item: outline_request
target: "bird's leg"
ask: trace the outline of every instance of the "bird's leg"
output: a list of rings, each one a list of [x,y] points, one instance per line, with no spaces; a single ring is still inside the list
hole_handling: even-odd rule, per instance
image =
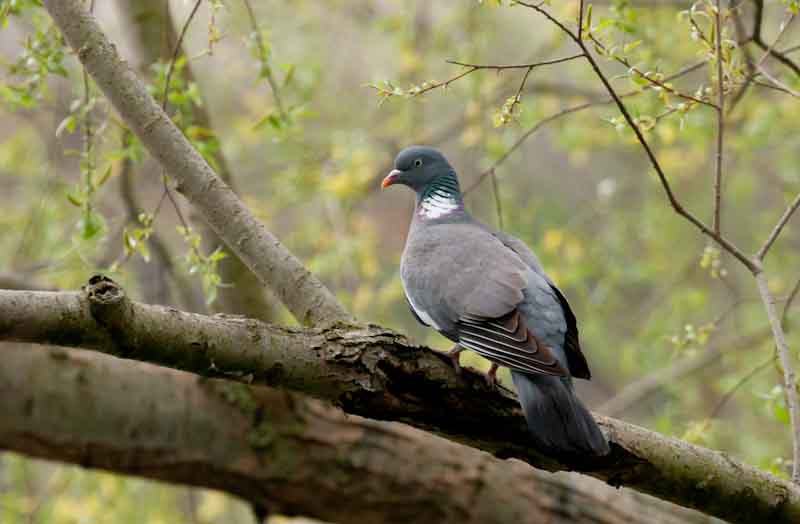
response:
[[[459,375],[461,372],[460,357],[460,353],[465,349],[458,344],[455,344],[446,354],[451,360],[455,371]]]
[[[498,364],[492,362],[489,370],[485,376],[488,386],[493,389],[496,387],[497,381],[496,373],[498,369]]]

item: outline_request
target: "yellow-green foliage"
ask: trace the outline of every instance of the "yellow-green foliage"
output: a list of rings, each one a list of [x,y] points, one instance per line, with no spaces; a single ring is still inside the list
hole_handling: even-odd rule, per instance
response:
[[[440,350],[451,344],[413,321],[399,284],[398,265],[412,206],[412,195],[397,188],[382,193],[378,186],[398,149],[413,143],[430,143],[445,150],[467,186],[504,155],[527,130],[564,109],[607,97],[603,86],[583,59],[533,69],[517,99],[524,70],[475,71],[449,84],[465,67],[446,64],[446,58],[477,64],[518,64],[574,55],[575,47],[540,15],[510,2],[378,2],[338,0],[255,3],[260,43],[241,3],[215,1],[203,7],[187,34],[188,57],[175,62],[167,97],[174,120],[214,166],[221,150],[244,201],[360,318],[392,327]],[[504,227],[530,245],[571,300],[597,388],[580,387],[591,405],[598,406],[627,384],[722,343],[722,358],[666,385],[619,416],[660,431],[722,450],[783,475],[790,441],[778,365],[770,365],[749,376],[774,350],[768,335],[744,347],[735,342],[767,326],[751,276],[671,210],[639,144],[614,105],[605,103],[558,118],[534,133],[496,171]],[[96,271],[112,269],[134,299],[141,296],[135,265],[152,259],[151,234],[158,233],[171,250],[177,271],[213,301],[224,282],[218,273],[227,249],[202,246],[195,230],[186,230],[163,193],[162,174],[135,139],[123,137],[122,124],[94,88],[85,94],[81,73],[36,1],[0,2],[0,55],[4,69],[0,92],[0,271],[18,272],[53,286],[74,290]],[[711,218],[716,111],[677,94],[716,101],[716,58],[707,1],[682,13],[674,6],[635,8],[636,2],[616,0],[592,7],[583,30],[602,67],[652,145],[680,201],[703,220]],[[246,522],[250,518],[241,504],[221,495],[178,488],[5,456],[0,467],[0,522],[42,522],[188,522],[184,509],[194,507],[197,522]],[[753,84],[726,116],[722,231],[747,252],[755,251],[800,186],[799,98]],[[798,278],[800,229],[794,220],[769,255],[770,287],[779,298],[788,295]],[[726,17],[722,57],[727,101],[733,99],[748,75],[732,19]],[[130,223],[120,193],[120,167],[128,159],[135,166],[139,221]],[[494,226],[499,220],[489,178],[466,198],[475,215]],[[766,2],[763,38],[773,40],[793,2]],[[165,91],[168,61],[150,67],[151,92],[160,100]],[[573,29],[578,2],[551,2],[547,9]],[[769,59],[766,66],[792,90],[800,90],[800,79]],[[797,23],[782,37],[781,49],[800,43]],[[670,74],[703,60],[709,61],[692,73],[669,80]],[[795,356],[800,342],[792,319],[789,315],[789,342]],[[197,125],[196,109],[209,111],[213,129]],[[176,20],[185,20],[189,4],[172,1]],[[87,114],[94,134],[91,151],[84,146]],[[466,365],[486,366],[477,356],[465,355]],[[762,51],[750,45],[746,50],[759,60]],[[715,407],[733,389],[722,410]],[[119,39],[124,56],[132,54]]]

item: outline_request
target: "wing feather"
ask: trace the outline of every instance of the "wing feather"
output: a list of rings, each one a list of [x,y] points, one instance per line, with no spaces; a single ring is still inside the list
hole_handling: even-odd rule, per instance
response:
[[[529,373],[559,376],[565,376],[569,374],[559,362],[551,350],[540,342],[534,334],[529,331],[520,313],[516,309],[500,318],[481,319],[473,315],[465,315],[458,324],[459,345],[471,350],[492,361],[518,371]]]

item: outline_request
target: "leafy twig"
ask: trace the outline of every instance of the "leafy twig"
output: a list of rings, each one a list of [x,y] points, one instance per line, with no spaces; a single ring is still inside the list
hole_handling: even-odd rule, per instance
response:
[[[472,64],[451,60],[445,61],[450,64],[468,68],[444,81],[427,81],[418,86],[413,86],[406,91],[387,82],[383,85],[371,84],[367,86],[377,90],[384,100],[393,96],[399,96],[416,97],[439,88],[446,89],[453,83],[479,70],[493,70],[499,72],[506,70],[523,69],[527,70],[521,86],[518,92],[519,97],[530,72],[534,69],[541,66],[556,64],[580,58],[582,55],[578,54],[573,56],[566,57],[534,63],[506,65],[494,65]]]
[[[643,72],[637,67],[631,64],[629,60],[622,56],[614,54],[612,58],[619,63],[627,68],[629,72],[632,72],[649,83],[673,95],[691,102],[708,106],[716,109],[718,107],[713,102],[680,92],[676,90],[664,82],[647,73]],[[589,32],[588,37],[603,53],[607,53],[606,47]],[[580,46],[585,47],[582,42]]]
[[[262,62],[265,62],[268,55],[266,46],[251,4],[249,0],[242,0],[246,8],[254,39]],[[266,63],[261,63],[262,73],[266,78],[272,92],[275,103],[282,118],[285,120],[287,115],[286,115],[279,92],[278,87],[271,69]]]
[[[714,23],[715,31],[715,42],[718,98],[716,106],[717,118],[716,148],[714,180],[713,188],[714,200],[712,229],[718,236],[721,231],[721,214],[722,202],[721,198],[722,182],[722,173],[725,119],[724,110],[725,95],[723,71],[721,8],[721,0],[716,0]]]
[[[545,118],[538,122],[524,133],[517,140],[501,157],[492,164],[492,166],[481,173],[474,182],[465,189],[464,194],[467,194],[475,189],[503,163],[531,136],[544,126],[564,116],[596,106],[614,103],[614,99],[611,96],[601,100],[579,104],[559,111]],[[698,69],[704,65],[707,61],[703,60],[687,66],[664,78],[664,80],[669,81],[686,75]],[[624,98],[638,95],[642,92],[638,90],[632,90],[619,95],[620,98]],[[658,119],[663,118],[667,114],[663,114],[656,117]]]
[[[682,216],[695,226],[703,233],[713,239],[738,260],[754,274],[758,271],[757,265],[742,251],[724,236],[715,232],[682,205],[677,199],[661,166],[648,142],[626,107],[593,56],[592,56],[583,40],[578,39],[576,34],[539,5],[520,2],[515,2],[530,8],[541,14],[551,21],[563,31],[580,47],[590,65],[612,98],[628,124],[632,129],[655,171],[666,195],[675,212]]]

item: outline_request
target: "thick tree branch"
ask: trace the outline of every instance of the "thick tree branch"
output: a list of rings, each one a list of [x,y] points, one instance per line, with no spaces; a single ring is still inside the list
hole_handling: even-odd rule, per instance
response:
[[[148,93],[144,84],[118,54],[116,48],[103,33],[93,16],[84,9],[79,0],[46,0],[45,6],[89,73],[106,96],[149,151],[178,183],[178,188],[198,209],[212,228],[258,277],[264,285],[270,286],[298,320],[303,323],[315,323],[328,320],[352,320],[350,315],[323,284],[312,274],[249,211],[192,146]]]
[[[796,522],[800,517],[800,491],[789,484],[719,453],[682,442],[610,418],[598,417],[612,444],[612,453],[603,459],[567,464],[537,455],[531,448],[527,429],[515,398],[506,390],[491,391],[480,374],[469,371],[458,377],[445,356],[408,343],[404,337],[377,326],[362,327],[332,326],[302,329],[277,327],[238,317],[210,317],[130,302],[113,282],[97,277],[80,293],[0,291],[0,339],[81,347],[180,368],[211,376],[221,376],[287,388],[334,402],[346,411],[371,418],[404,422],[503,457],[513,457],[547,470],[576,469],[616,486],[623,485],[734,522]]]
[[[383,423],[345,414],[296,394],[221,380],[207,380],[184,372],[79,351],[51,348],[35,349],[16,346],[3,349],[4,364],[0,370],[0,447],[34,456],[169,481],[224,490],[279,513],[304,515],[335,522],[405,523],[410,522],[467,523],[549,522],[555,524],[711,524],[711,518],[627,491],[615,490],[585,477],[542,473],[518,462],[497,460],[486,454],[403,425]]]

